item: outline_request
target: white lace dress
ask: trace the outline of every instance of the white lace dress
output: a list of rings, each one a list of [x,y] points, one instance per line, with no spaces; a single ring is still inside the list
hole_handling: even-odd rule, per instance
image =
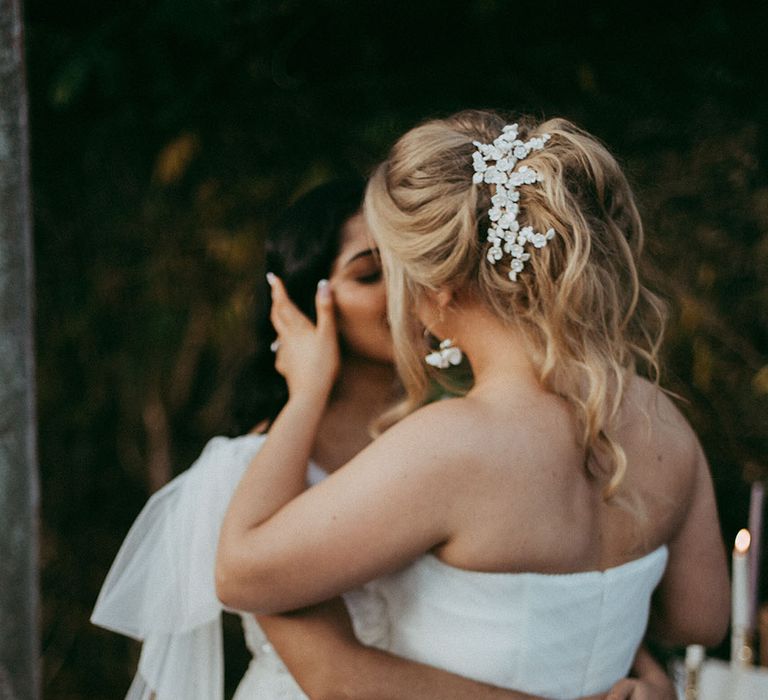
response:
[[[488,573],[469,571],[447,565],[427,554],[402,570],[344,596],[359,640],[406,657],[489,683],[553,698],[573,698],[604,691],[627,673],[646,627],[651,595],[663,573],[668,553],[664,546],[630,563],[604,571],[560,575]],[[152,497],[129,532],[104,584],[91,619],[97,624],[144,641],[137,674],[127,697],[131,700],[148,700],[153,690],[158,700],[221,700],[224,691],[220,617],[222,608],[214,593],[214,559],[219,530],[228,502],[247,465],[264,440],[260,435],[231,439],[219,437],[211,440],[193,466]],[[236,700],[259,698],[301,700],[305,698],[251,615],[243,615],[245,635],[254,658],[236,693]],[[322,472],[310,464],[307,478],[311,484],[322,478]]]

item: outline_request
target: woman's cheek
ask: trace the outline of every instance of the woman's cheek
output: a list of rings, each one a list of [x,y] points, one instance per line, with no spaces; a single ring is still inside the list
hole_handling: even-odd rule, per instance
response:
[[[339,290],[336,295],[336,301],[340,316],[347,318],[350,323],[367,323],[369,319],[376,318],[386,311],[386,297],[383,289],[377,289],[378,285],[374,286],[359,285],[355,288]]]
[[[387,306],[386,299],[386,289],[382,281],[381,282],[371,287],[368,295],[370,300],[370,308],[378,316],[386,315]]]
[[[336,296],[339,332],[343,335],[348,343],[357,350],[369,354],[372,348],[377,348],[391,337],[386,322],[386,298],[383,288],[377,285],[349,290],[339,290]]]
[[[387,310],[386,301],[386,297],[383,289],[377,289],[373,288],[368,296],[367,312],[371,323],[378,324],[382,324],[386,325],[386,314]]]

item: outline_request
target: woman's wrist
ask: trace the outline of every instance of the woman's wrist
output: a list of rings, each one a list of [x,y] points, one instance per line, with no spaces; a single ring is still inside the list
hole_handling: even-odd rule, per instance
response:
[[[326,387],[322,385],[317,385],[290,392],[286,407],[294,407],[309,416],[315,414],[319,417],[326,407],[330,394],[331,387]]]

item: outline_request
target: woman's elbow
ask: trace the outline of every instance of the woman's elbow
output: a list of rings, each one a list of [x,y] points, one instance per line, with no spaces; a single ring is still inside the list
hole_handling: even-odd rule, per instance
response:
[[[728,632],[730,619],[730,597],[726,596],[721,604],[717,609],[713,610],[707,615],[702,617],[700,624],[698,643],[706,647],[714,647],[719,645],[723,640]]]
[[[233,555],[227,547],[220,544],[216,559],[215,570],[215,588],[217,597],[224,607],[239,610],[255,610],[257,599],[257,587],[255,583],[248,580],[241,559]]]
[[[730,599],[726,596],[717,604],[695,613],[679,611],[671,611],[666,615],[652,618],[649,630],[654,638],[665,644],[675,646],[684,646],[692,644],[699,644],[706,647],[717,647],[725,637],[729,626]]]
[[[654,636],[667,646],[685,646],[693,644],[698,644],[708,648],[716,647],[722,642],[728,629],[727,616],[724,624],[719,620],[702,620],[697,623],[690,623],[686,626],[673,629],[666,629],[658,630]]]
[[[237,584],[237,577],[234,563],[224,547],[220,545],[216,555],[215,568],[215,587],[216,595],[220,602],[226,607],[234,609],[243,610],[248,609],[242,605]]]
[[[255,614],[275,614],[281,611],[267,591],[262,592],[259,586],[221,567],[217,567],[215,578],[216,597],[224,607],[232,610],[245,611]]]
[[[731,601],[729,581],[726,574],[722,583],[713,594],[712,599],[707,607],[701,610],[692,622],[697,638],[694,642],[707,647],[714,647],[720,645],[729,630]]]
[[[249,608],[244,603],[235,582],[235,578],[227,565],[218,559],[215,570],[215,584],[216,596],[223,606],[231,609],[242,610],[246,610]]]
[[[275,586],[264,583],[265,579],[261,572],[245,565],[239,557],[228,557],[225,552],[221,552],[217,557],[215,572],[215,586],[216,596],[223,606],[234,610],[247,611],[256,614],[276,614],[284,611],[286,607],[281,604],[280,596],[275,595],[277,590]]]

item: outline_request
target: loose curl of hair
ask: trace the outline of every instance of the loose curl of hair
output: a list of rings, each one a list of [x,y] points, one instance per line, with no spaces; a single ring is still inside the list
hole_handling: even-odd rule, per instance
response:
[[[573,409],[588,473],[603,482],[605,499],[615,497],[627,469],[626,453],[616,438],[618,415],[628,383],[640,366],[659,384],[659,350],[666,320],[666,304],[642,284],[638,267],[645,235],[632,190],[618,163],[601,142],[563,118],[538,124],[526,116],[511,120],[489,111],[464,111],[444,119],[428,121],[402,136],[368,182],[364,211],[382,253],[388,291],[388,305],[398,367],[406,390],[406,399],[385,418],[388,425],[426,403],[430,382],[422,357],[422,331],[412,311],[425,291],[449,288],[477,300],[524,335],[542,387],[564,398]],[[474,140],[490,144],[512,120],[519,123],[521,140],[545,134],[552,136],[542,150],[532,152],[524,162],[542,176],[541,183],[520,186],[519,222],[541,232],[553,227],[557,235],[545,247],[534,251],[515,283],[508,279],[507,258],[492,266],[486,259],[491,185],[472,183]]]

